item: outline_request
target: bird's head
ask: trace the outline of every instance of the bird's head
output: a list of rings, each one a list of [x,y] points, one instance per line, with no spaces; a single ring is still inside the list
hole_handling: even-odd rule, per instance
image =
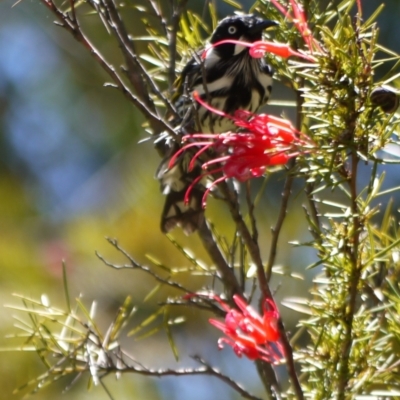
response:
[[[212,35],[210,42],[212,45],[224,40],[238,40],[252,43],[262,39],[262,31],[278,24],[276,21],[268,20],[258,17],[252,14],[247,15],[236,15],[227,17],[220,21]],[[214,49],[220,57],[227,58],[240,53],[246,49],[245,47],[238,44],[232,44],[229,43],[225,44],[221,44]]]

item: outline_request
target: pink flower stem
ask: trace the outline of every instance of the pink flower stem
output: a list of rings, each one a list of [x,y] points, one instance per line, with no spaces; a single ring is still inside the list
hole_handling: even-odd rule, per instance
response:
[[[361,18],[362,18],[362,11],[361,0],[357,0],[357,1],[358,17]]]

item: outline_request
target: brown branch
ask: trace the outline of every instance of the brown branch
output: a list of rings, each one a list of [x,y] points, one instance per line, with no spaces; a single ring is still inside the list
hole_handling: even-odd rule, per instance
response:
[[[183,11],[186,6],[188,0],[183,0],[179,1],[176,7],[173,6],[171,22],[171,28],[170,33],[168,38],[169,40],[169,62],[168,75],[169,89],[172,93],[172,86],[175,80],[176,56],[177,52],[176,54],[177,33],[179,29],[179,24],[181,16]]]
[[[255,363],[257,370],[264,387],[268,387],[266,394],[268,400],[279,400],[281,399],[279,386],[275,376],[274,370],[272,369],[271,365],[264,362],[258,359]]]
[[[125,60],[127,67],[126,73],[130,82],[134,88],[139,97],[152,112],[156,113],[156,108],[153,101],[149,95],[149,91],[145,83],[146,82],[149,86],[152,92],[156,95],[158,99],[162,101],[171,115],[177,116],[177,113],[171,102],[165,97],[159,89],[138,58],[134,43],[132,41],[129,36],[115,4],[114,0],[101,0],[104,5],[109,23],[118,41],[120,48]]]
[[[71,11],[71,17],[72,21],[77,22],[75,7],[75,0],[69,0]]]
[[[157,274],[150,268],[135,261],[124,249],[120,247],[116,239],[107,238],[107,241],[112,245],[128,259],[131,265],[118,265],[111,263],[105,259],[102,255],[96,252],[96,256],[106,265],[112,268],[117,269],[138,269],[150,275],[157,281],[161,283],[169,286],[185,293],[186,294],[190,293],[194,294],[193,292],[179,283],[168,278],[164,278]]]
[[[169,40],[169,37],[170,33],[167,24],[167,22],[162,14],[162,13],[159,8],[158,5],[155,0],[148,0],[148,1],[152,8],[154,12],[154,13],[159,20],[161,25],[164,32],[165,37]]]
[[[266,281],[259,247],[257,242],[253,241],[251,234],[242,217],[240,210],[236,192],[232,191],[224,181],[220,185],[220,189],[227,200],[231,214],[239,232],[241,235],[253,261],[257,268],[257,274],[260,287],[262,294],[260,300],[260,310],[264,306],[262,305],[265,298],[272,299],[272,294]],[[272,387],[277,387],[278,385],[277,379],[273,369],[270,364],[263,363],[258,365],[260,378],[261,378],[269,398],[273,399]]]
[[[109,75],[116,86],[135,106],[149,121],[152,127],[156,132],[167,131],[172,135],[176,135],[172,127],[148,107],[145,103],[132,93],[130,89],[125,84],[113,66],[108,63],[107,61],[83,33],[78,23],[72,19],[69,15],[61,11],[52,0],[41,0],[44,5],[56,16],[59,22],[58,24],[65,29],[80,43],[89,51],[96,61],[106,72]]]
[[[294,362],[293,355],[293,350],[285,330],[282,319],[279,317],[278,324],[278,329],[280,333],[280,338],[282,346],[284,350],[287,366],[288,374],[292,383],[295,395],[298,400],[304,400],[304,395],[300,383],[298,379],[297,373]]]
[[[119,365],[115,365],[115,362],[110,363],[108,366],[103,368],[100,365],[99,368],[102,372],[100,379],[112,373],[116,373],[120,374],[125,373],[134,373],[140,375],[151,377],[157,377],[174,376],[178,377],[183,376],[187,376],[206,375],[213,376],[220,380],[237,392],[245,399],[256,400],[263,400],[260,398],[252,395],[239,384],[231,378],[225,375],[210,365],[198,356],[191,357],[196,361],[202,365],[202,367],[196,368],[168,369],[152,369],[144,367],[135,361],[137,366],[127,364],[122,357],[128,355],[124,352],[120,352],[118,356]]]
[[[156,16],[159,20],[165,36],[168,40],[169,46],[169,56],[168,79],[168,84],[170,95],[173,91],[173,86],[175,79],[176,53],[176,42],[177,28],[175,28],[176,22],[172,21],[172,29],[168,29],[168,25],[166,20],[162,14],[158,5],[155,0],[148,0]],[[172,9],[174,4],[171,4]],[[171,19],[173,20],[173,16]],[[179,25],[179,19],[178,22]]]
[[[217,243],[210,229],[206,220],[204,219],[203,223],[199,226],[198,234],[202,242],[204,247],[215,264],[221,279],[227,292],[228,298],[230,298],[236,293],[243,294],[239,283],[234,273],[234,270],[229,265]]]
[[[359,263],[359,244],[361,225],[357,200],[358,196],[357,191],[357,178],[359,158],[356,149],[352,149],[351,172],[349,179],[349,184],[351,196],[351,207],[353,223],[353,235],[351,239],[351,251],[350,255],[351,265],[351,272],[349,278],[349,299],[344,310],[345,316],[344,320],[345,324],[345,333],[341,349],[341,356],[339,362],[338,400],[344,400],[346,397],[346,389],[349,379],[349,361],[352,342],[353,322],[356,309],[356,303],[358,292],[358,286],[361,274],[361,266]]]
[[[112,373],[120,374],[125,373],[134,373],[140,375],[152,377],[157,377],[174,376],[178,377],[182,376],[207,375],[214,376],[223,382],[237,392],[244,398],[252,400],[262,400],[258,397],[252,395],[239,384],[231,378],[225,375],[210,365],[199,356],[192,356],[193,359],[203,366],[199,368],[165,369],[151,369],[144,366],[138,362],[131,356],[119,348],[114,351],[104,353],[105,363],[97,365],[96,366],[101,373],[100,379]],[[125,357],[133,361],[137,365],[128,364],[124,358]]]
[[[117,270],[122,269],[137,269],[142,271],[153,277],[157,282],[171,287],[177,289],[185,294],[192,294],[193,296],[187,299],[169,299],[166,303],[161,302],[160,305],[165,304],[195,307],[199,309],[209,311],[218,316],[224,316],[226,313],[219,308],[212,299],[208,298],[209,297],[199,295],[177,282],[168,278],[164,278],[156,273],[150,268],[137,262],[132,256],[121,247],[115,239],[107,238],[107,241],[128,259],[130,263],[129,265],[121,264],[123,265],[117,265],[110,262],[97,252],[94,254],[106,265]],[[241,292],[233,292],[236,293],[243,293]]]
[[[257,228],[255,214],[254,216],[255,207],[254,203],[251,198],[251,187],[250,180],[246,182],[246,201],[247,203],[249,216],[252,230],[252,238],[254,242],[258,242],[258,232]]]
[[[268,262],[266,268],[266,277],[268,283],[271,278],[273,265],[274,265],[277,253],[277,248],[280,234],[287,212],[290,195],[294,177],[290,172],[293,168],[296,162],[296,158],[291,158],[289,165],[289,172],[286,178],[284,188],[282,194],[282,198],[278,215],[275,227],[271,228],[272,236]],[[302,106],[304,101],[301,91],[297,90],[296,93],[296,128],[300,133],[302,126]]]
[[[246,248],[243,242],[242,238],[240,238],[239,241],[239,247],[240,277],[240,282],[243,292],[245,292],[246,284],[246,277],[245,264]],[[235,234],[236,236],[236,231]]]
[[[289,170],[286,178],[279,210],[278,217],[276,222],[275,227],[271,228],[272,235],[269,256],[265,271],[267,283],[271,278],[273,265],[274,265],[276,257],[279,238],[284,221],[287,214],[288,204],[291,192],[294,176],[289,172],[294,167],[295,163],[294,157],[289,164]]]
[[[316,200],[313,193],[315,187],[313,183],[307,183],[306,186],[305,191],[307,198],[309,206],[309,210],[307,213],[309,217],[311,225],[309,227],[311,233],[316,241],[320,244],[322,243],[321,232],[321,226],[319,214],[316,204]]]
[[[250,232],[242,217],[236,192],[232,191],[224,181],[219,186],[228,203],[232,217],[245,243],[251,257],[257,269],[257,275],[262,295],[260,298],[259,307],[263,311],[263,303],[265,298],[273,300],[273,296],[269,287],[264,270],[260,250],[258,243],[253,240]],[[283,348],[284,348],[288,371],[297,399],[304,400],[304,395],[300,385],[294,363],[293,354],[293,350],[291,346],[281,318],[278,319],[278,327]],[[263,381],[265,387],[271,396],[271,388],[278,386],[275,374],[268,371],[264,374],[270,379],[267,386],[265,381]],[[269,364],[263,363],[264,368],[273,370]],[[287,185],[290,191],[291,183]]]
[[[257,268],[257,276],[259,281],[260,289],[263,295],[263,298],[272,298],[272,296],[265,277],[264,268],[258,243],[254,241],[250,232],[241,214],[237,195],[235,191],[231,190],[225,182],[221,182],[220,187],[221,190],[228,203],[231,214],[234,221],[240,234],[241,235],[248,250],[251,258]]]
[[[223,374],[216,369],[212,367],[199,357],[195,356],[196,357],[192,357],[201,364],[205,366],[210,375],[214,376],[221,380],[236,391],[244,398],[254,400],[261,400],[261,399],[257,397],[252,395],[242,388],[243,387],[227,376]]]
[[[211,312],[215,315],[223,318],[227,313],[224,311],[215,304],[214,300],[210,299],[205,296],[200,295],[196,295],[188,299],[176,298],[178,299],[167,299],[167,301],[162,301],[157,304],[162,305],[170,305],[178,307],[194,307],[203,311]]]

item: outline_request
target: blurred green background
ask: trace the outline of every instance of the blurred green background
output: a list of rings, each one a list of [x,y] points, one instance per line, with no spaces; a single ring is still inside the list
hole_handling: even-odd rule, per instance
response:
[[[106,328],[126,296],[131,295],[139,310],[136,323],[153,310],[155,303],[166,296],[166,291],[151,301],[143,303],[142,299],[154,286],[154,282],[139,272],[111,270],[94,255],[96,250],[111,261],[122,262],[122,257],[106,242],[105,237],[115,237],[123,247],[139,261],[148,263],[147,254],[171,266],[184,266],[186,261],[159,229],[159,219],[164,200],[153,177],[159,160],[150,143],[137,144],[145,136],[141,118],[120,93],[102,85],[109,79],[87,52],[64,31],[52,23],[54,17],[37,1],[23,1],[13,7],[14,1],[1,0],[0,6],[0,305],[19,305],[20,301],[11,294],[16,293],[38,299],[45,293],[54,304],[64,308],[61,260],[66,260],[71,297],[82,295],[87,307],[95,299],[98,303],[98,322]],[[258,382],[253,365],[245,360],[238,361],[229,350],[216,352],[217,333],[207,326],[205,315],[200,318],[191,311],[179,309],[175,315],[186,314],[187,324],[174,332],[182,357],[179,363],[175,362],[164,333],[139,341],[129,338],[123,341],[127,350],[149,367],[168,366],[174,368],[196,365],[187,357],[198,353],[227,373],[245,380],[256,394]],[[160,380],[132,376],[124,376],[119,383],[111,376],[105,380],[115,399],[209,399],[234,398],[233,392],[212,378],[171,378]],[[25,392],[12,395],[13,390],[44,371],[35,353],[1,352],[0,357],[0,399],[20,399]],[[270,179],[257,212],[261,222],[261,239],[265,242],[264,255],[268,252],[269,229],[274,222],[283,182],[283,174]],[[71,379],[44,389],[34,396],[38,399],[108,399],[100,386],[86,392],[87,377],[83,377],[69,392],[60,395]],[[387,0],[385,9],[379,19],[381,28],[380,42],[396,51],[400,51],[398,36],[400,2]],[[295,184],[295,195],[282,237],[283,241],[302,240],[307,235],[301,209],[302,183]],[[313,259],[313,254],[306,249],[286,249],[281,245],[278,260],[287,270],[302,272]],[[308,284],[277,276],[273,282],[279,298],[295,295],[305,295]],[[16,345],[22,341],[4,337],[17,331],[13,326],[13,317],[17,312],[4,307],[1,313],[0,339],[2,348]],[[218,220],[221,232],[231,238],[233,233],[228,214],[212,200],[206,214]],[[103,52],[114,58],[116,49],[108,36],[87,16],[92,33]],[[186,238],[178,230],[173,236],[205,262],[209,262],[196,236]],[[201,278],[196,282],[183,275],[182,280],[193,289],[200,289],[207,281]],[[290,95],[277,84],[274,89],[274,99],[283,99]],[[231,12],[229,6],[216,1],[220,18]],[[368,0],[364,6],[366,15],[382,2]],[[188,5],[201,13],[205,2],[193,0]],[[277,115],[283,111],[280,107],[269,106],[268,111]],[[287,324],[294,329],[295,317]]]

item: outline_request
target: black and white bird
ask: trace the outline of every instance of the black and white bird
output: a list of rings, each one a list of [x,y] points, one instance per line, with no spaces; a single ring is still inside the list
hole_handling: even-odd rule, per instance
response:
[[[179,134],[192,133],[221,133],[236,129],[232,120],[222,117],[194,103],[191,94],[196,90],[202,99],[215,108],[232,115],[238,109],[255,112],[268,101],[271,92],[273,71],[263,58],[254,58],[250,56],[248,47],[239,44],[225,43],[210,48],[201,59],[201,51],[187,63],[178,79],[175,106],[180,116],[179,121],[173,121]],[[202,207],[202,197],[207,187],[200,181],[191,191],[189,204],[184,204],[184,196],[191,183],[202,173],[200,165],[188,172],[188,165],[191,157],[190,153],[184,153],[170,169],[169,161],[174,153],[179,150],[180,144],[169,137],[164,136],[156,140],[156,147],[164,158],[159,167],[156,176],[160,183],[162,192],[167,196],[161,219],[161,230],[165,233],[180,225],[186,235],[196,231],[204,219],[204,211]],[[211,46],[228,39],[253,43],[262,39],[262,31],[277,24],[275,21],[266,20],[254,15],[236,15],[225,18],[219,22],[210,39]]]

